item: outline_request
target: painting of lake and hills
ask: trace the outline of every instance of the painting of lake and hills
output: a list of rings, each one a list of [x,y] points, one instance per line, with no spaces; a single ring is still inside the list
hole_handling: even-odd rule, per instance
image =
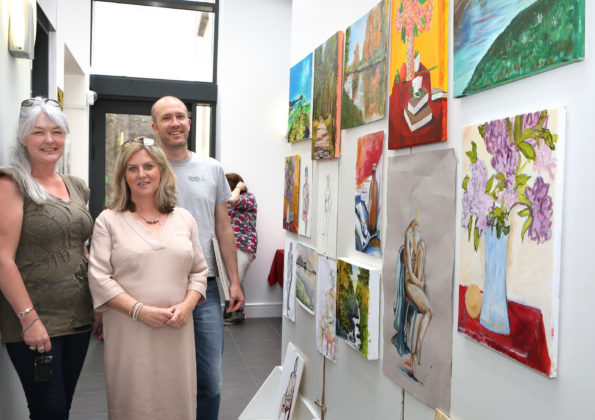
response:
[[[296,247],[297,252],[296,261],[296,297],[299,304],[311,315],[315,315],[316,301],[316,285],[318,261],[318,255],[315,249],[306,246],[298,243]]]
[[[454,98],[472,94],[583,59],[584,55],[585,33],[584,19],[585,13],[585,0],[580,0],[454,0]]]
[[[341,126],[344,129],[361,125],[384,118],[386,105],[386,89],[387,65],[389,0],[384,0],[349,27],[345,33],[345,55],[343,84]]]

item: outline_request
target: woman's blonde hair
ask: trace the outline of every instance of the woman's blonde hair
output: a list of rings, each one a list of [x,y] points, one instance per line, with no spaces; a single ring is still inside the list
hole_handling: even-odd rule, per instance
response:
[[[160,213],[170,213],[174,208],[176,204],[176,176],[161,148],[156,145],[152,145],[148,146],[143,143],[143,138],[141,137],[128,142],[123,145],[115,164],[113,179],[113,193],[111,202],[108,204],[108,208],[117,211],[136,211],[135,205],[131,198],[131,192],[126,180],[125,176],[127,164],[133,154],[141,150],[146,150],[159,167],[161,177],[157,191],[155,195],[155,204]]]

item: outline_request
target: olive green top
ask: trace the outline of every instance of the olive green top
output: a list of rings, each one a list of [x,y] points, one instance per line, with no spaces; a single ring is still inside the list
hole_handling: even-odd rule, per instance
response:
[[[86,206],[89,196],[89,190],[81,179],[67,175],[61,175],[70,195],[70,200],[65,201],[58,198],[46,200],[43,204],[36,204],[26,193],[20,176],[14,168],[5,167],[0,169],[0,176],[9,175],[18,186],[24,198],[22,227],[15,261],[34,306],[50,337],[65,335],[89,330],[94,320],[92,302],[87,279],[87,259],[83,253],[83,244],[92,234],[93,220]],[[0,332],[5,343],[22,341],[22,328],[18,318],[4,296],[0,292]]]

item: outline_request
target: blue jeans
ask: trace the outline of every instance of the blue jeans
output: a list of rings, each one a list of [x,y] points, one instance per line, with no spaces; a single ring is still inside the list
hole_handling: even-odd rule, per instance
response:
[[[39,353],[31,350],[24,342],[12,343],[7,343],[6,347],[10,358],[20,378],[26,396],[31,420],[64,420],[68,419],[74,392],[86,355],[90,338],[90,332],[86,332],[51,338],[52,350],[46,354],[54,356],[51,381],[38,383],[34,381],[34,359]]]
[[[224,343],[224,327],[219,294],[216,279],[209,277],[205,303],[196,307],[193,312],[195,338],[197,377],[197,420],[217,420],[221,396],[222,382],[222,373],[221,368]]]

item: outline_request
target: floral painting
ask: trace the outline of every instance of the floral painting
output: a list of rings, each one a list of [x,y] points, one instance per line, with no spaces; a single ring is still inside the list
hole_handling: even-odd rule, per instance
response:
[[[291,143],[311,138],[312,88],[313,54],[311,53],[290,69],[289,113],[288,128],[288,141]]]
[[[284,229],[294,233],[298,233],[299,219],[299,185],[300,163],[300,155],[285,157],[284,186],[283,222],[283,227]]]
[[[538,111],[465,127],[463,133],[463,149],[466,155],[463,161],[462,206],[461,277],[460,282],[458,331],[522,363],[551,377],[557,376],[558,316],[562,204],[565,108]]]
[[[453,73],[455,97],[465,96],[580,60],[584,58],[585,34],[585,0],[489,0],[454,0],[454,58]]]
[[[430,143],[445,141],[447,136],[448,22],[448,0],[393,0],[391,14],[391,38],[389,120],[388,148],[392,150]]]
[[[312,159],[331,159],[340,157],[341,109],[341,97],[343,68],[343,47],[344,33],[340,30],[324,43],[315,49],[314,54],[313,110],[312,117],[313,132],[312,141]]]
[[[341,127],[345,129],[361,125],[384,118],[386,105],[386,87],[388,40],[388,26],[389,4],[388,0],[383,0],[371,10],[352,25],[345,30],[345,54],[343,84]]]
[[[309,314],[314,315],[316,304],[316,283],[318,264],[318,255],[316,250],[297,242],[296,251],[296,290],[295,294],[298,302]]]
[[[369,360],[378,360],[379,334],[379,323],[380,269],[364,266],[345,259],[337,259],[337,301],[336,305],[337,323],[337,335],[343,339],[349,345]]]
[[[357,148],[356,171],[355,206],[355,240],[356,250],[378,257],[382,257],[381,238],[381,225],[382,167],[382,159],[384,143],[384,132],[380,131],[358,138]]]

